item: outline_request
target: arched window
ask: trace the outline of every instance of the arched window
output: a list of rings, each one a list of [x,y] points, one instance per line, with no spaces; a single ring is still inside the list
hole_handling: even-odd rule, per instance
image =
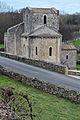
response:
[[[26,15],[26,22],[28,25],[28,15]]]
[[[46,15],[44,15],[44,24],[46,24]]]
[[[37,51],[37,47],[35,47],[36,56],[38,54]]]
[[[52,47],[50,47],[49,50],[49,56],[52,56]]]
[[[24,43],[23,48],[23,55],[27,54],[26,53],[26,47]]]
[[[68,59],[68,55],[66,55],[66,59]]]

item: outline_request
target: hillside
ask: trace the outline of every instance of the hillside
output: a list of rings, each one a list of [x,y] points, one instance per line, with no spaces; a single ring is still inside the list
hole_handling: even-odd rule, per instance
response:
[[[36,120],[54,120],[52,119],[57,120],[79,120],[80,118],[80,105],[72,103],[67,100],[65,100],[61,98],[59,98],[53,95],[51,95],[47,93],[45,93],[39,90],[25,85],[19,82],[17,82],[7,77],[0,75],[0,88],[6,88],[11,87],[15,88],[15,91],[14,92],[22,93],[25,94],[27,90],[27,93],[32,104],[33,110],[33,114],[34,114],[37,116],[33,119]],[[26,119],[29,120],[31,119]]]
[[[71,43],[76,47],[80,46],[80,39],[78,40],[77,40]]]

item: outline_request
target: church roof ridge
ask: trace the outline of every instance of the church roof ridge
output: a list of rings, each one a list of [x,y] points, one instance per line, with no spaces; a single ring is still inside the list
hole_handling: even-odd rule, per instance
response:
[[[45,26],[42,26],[36,29],[31,33],[30,34],[29,36],[38,36],[47,37],[45,36],[49,37],[53,37],[62,36],[62,35],[54,30],[50,29],[48,26],[44,25]]]
[[[54,7],[50,8],[38,8],[26,7],[27,10],[28,8],[31,12],[31,10],[36,13],[40,13],[49,14],[53,14],[53,13],[57,14],[58,10],[55,8]]]

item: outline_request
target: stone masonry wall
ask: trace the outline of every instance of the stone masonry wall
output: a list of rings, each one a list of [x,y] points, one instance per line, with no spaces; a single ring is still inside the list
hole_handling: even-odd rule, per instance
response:
[[[18,55],[22,55],[21,40],[21,36],[24,31],[24,23],[23,23],[19,25],[16,31],[16,54]]]
[[[76,69],[77,55],[77,51],[75,50],[61,50],[61,62],[64,66],[65,65],[70,69]],[[68,59],[66,59],[66,56],[68,56]]]
[[[28,85],[39,89],[45,92],[49,93],[53,95],[57,95],[58,97],[62,97],[76,103],[80,103],[80,90],[79,92],[77,91],[71,90],[61,87],[55,86],[57,85],[52,84],[39,80],[35,78],[29,78],[23,75],[21,75],[19,74],[6,69],[0,66],[0,74],[5,75],[17,81],[24,83],[26,85]]]
[[[44,25],[44,15],[46,15],[46,19],[47,17],[46,22],[47,22],[46,25],[52,29],[58,31],[59,29],[59,17],[56,12],[56,14],[49,14],[45,13],[47,14],[42,13],[32,12],[28,7],[25,12],[23,17],[24,23],[24,31],[28,33],[33,32],[35,29],[40,27]]]
[[[4,40],[6,48],[5,47],[6,52],[14,54],[16,54],[17,51],[17,54],[21,54],[20,50],[18,49],[21,48],[20,44],[21,36],[22,32],[23,34],[24,28],[24,23],[19,23],[21,24],[18,24],[8,29],[6,35],[4,35]]]
[[[31,39],[30,40],[30,48],[31,46],[30,51],[31,51],[30,56],[31,59],[43,60],[49,62],[58,63],[59,65],[60,61],[60,38],[56,37],[49,38],[47,37],[48,38],[43,37],[45,38],[41,37],[35,37]],[[52,56],[49,56],[49,48],[52,47]],[[35,49],[37,46],[37,56],[36,54],[36,50]]]
[[[57,72],[63,74],[68,74],[68,68],[66,66],[62,65],[55,64],[42,61],[30,59],[25,58],[25,57],[13,55],[5,52],[0,52],[0,56],[6,57],[12,59],[22,62],[36,66],[46,69]]]

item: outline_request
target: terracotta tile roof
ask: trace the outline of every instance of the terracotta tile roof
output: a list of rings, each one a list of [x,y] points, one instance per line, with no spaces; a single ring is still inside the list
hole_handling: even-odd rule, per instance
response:
[[[64,50],[76,50],[76,47],[72,44],[62,44],[61,49]]]
[[[31,8],[29,9],[37,13],[49,14],[53,14],[59,12],[55,9],[57,8]]]

